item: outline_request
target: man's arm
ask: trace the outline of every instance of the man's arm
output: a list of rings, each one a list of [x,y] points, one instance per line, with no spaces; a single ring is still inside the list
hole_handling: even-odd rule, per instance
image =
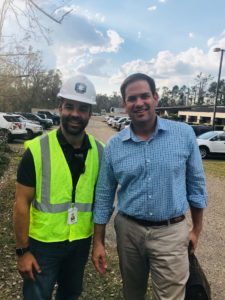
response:
[[[192,229],[189,234],[189,238],[192,244],[192,251],[194,251],[196,249],[198,240],[199,238],[200,233],[202,229],[203,223],[203,208],[198,208],[191,206],[190,207],[191,214],[193,226]]]
[[[205,176],[201,157],[199,149],[193,129],[190,136],[191,140],[192,149],[191,154],[187,162],[186,182],[187,188],[187,195],[190,208],[193,226],[191,232],[190,230],[189,238],[192,244],[192,252],[196,249],[200,233],[202,229],[203,225],[203,211],[207,204],[207,195],[205,181]]]
[[[17,182],[16,189],[16,197],[13,210],[13,220],[14,230],[16,238],[16,248],[25,248],[29,246],[29,239],[28,235],[29,233],[30,213],[30,206],[35,194],[35,189],[32,187],[25,186]],[[26,253],[18,258],[18,269],[22,277],[28,278],[32,280],[36,280],[35,279],[33,271],[34,268],[37,272],[41,272],[40,268],[34,256],[30,252],[26,252]]]
[[[107,267],[105,247],[105,228],[113,212],[113,204],[116,190],[117,186],[117,181],[110,163],[110,158],[109,148],[108,144],[104,150],[103,157],[100,170],[95,192],[94,215],[94,224],[95,222],[93,243],[92,258],[93,263],[97,271],[101,273],[105,273]]]
[[[104,224],[95,224],[94,231],[93,245],[92,252],[92,261],[96,269],[99,273],[105,273],[105,272],[107,268],[106,254],[105,249],[105,242],[104,244],[105,238],[105,229],[106,225]]]

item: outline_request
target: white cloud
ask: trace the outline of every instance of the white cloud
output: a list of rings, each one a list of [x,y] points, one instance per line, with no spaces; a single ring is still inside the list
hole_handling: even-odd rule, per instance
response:
[[[65,18],[62,24],[55,27],[54,39],[54,44],[51,46],[51,50],[55,57],[56,63],[56,67],[60,69],[63,73],[67,74],[68,70],[85,72],[94,74],[97,76],[109,76],[101,70],[106,61],[104,60],[96,59],[95,56],[100,53],[116,53],[124,41],[117,32],[111,29],[106,29],[97,22],[95,23],[91,18],[87,18],[86,16],[74,13]]]
[[[157,6],[151,6],[147,8],[149,9],[147,10],[151,11],[155,11],[157,8]]]
[[[159,3],[166,3],[166,0],[158,0]]]
[[[192,38],[190,39],[194,38],[195,35],[193,34],[195,33],[189,32],[188,36],[190,37],[188,38]]]
[[[58,8],[60,9],[55,10],[54,14],[57,16],[58,15],[62,15],[67,12],[70,12],[69,15],[78,15],[82,16],[88,20],[91,21],[102,23],[105,21],[105,17],[100,13],[97,13],[93,14],[89,11],[88,10],[84,10],[82,7],[75,5],[71,5],[69,6],[65,6]]]
[[[91,59],[89,62],[85,62],[83,66],[81,65],[77,70],[78,72],[83,73],[94,76],[101,77],[109,77],[109,75],[105,72],[101,70],[107,65],[107,61],[105,59],[101,58],[93,58],[95,59]]]
[[[215,54],[211,51],[204,53],[201,49],[197,48],[191,48],[177,54],[170,51],[161,51],[157,54],[155,58],[145,61],[140,59],[131,61],[126,63],[122,65],[118,73],[111,77],[111,81],[115,84],[120,84],[125,78],[127,76],[133,73],[142,72],[147,74],[153,77],[156,81],[157,86],[162,88],[164,86],[172,87],[176,84],[180,86],[184,84],[188,85],[192,85],[196,76],[201,72],[207,74],[211,74],[214,72],[216,73],[218,68],[218,64],[215,60]]]
[[[104,46],[94,46],[90,48],[90,53],[96,54],[94,53],[109,52],[116,52],[118,51],[121,44],[124,43],[123,37],[122,39],[117,32],[113,30],[108,30],[107,33],[108,40],[108,44]]]
[[[217,37],[213,37],[209,38],[209,40],[207,42],[208,47],[210,47],[212,51],[212,49],[218,47],[224,49],[225,49],[225,30]]]

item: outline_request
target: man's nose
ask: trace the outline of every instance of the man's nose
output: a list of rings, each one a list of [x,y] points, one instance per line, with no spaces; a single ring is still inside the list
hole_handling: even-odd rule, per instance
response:
[[[137,95],[136,97],[136,101],[135,104],[139,106],[139,105],[143,105],[143,101],[141,97],[142,96]]]
[[[80,115],[80,111],[78,107],[74,107],[72,111],[71,110],[71,114],[74,116],[76,116]]]

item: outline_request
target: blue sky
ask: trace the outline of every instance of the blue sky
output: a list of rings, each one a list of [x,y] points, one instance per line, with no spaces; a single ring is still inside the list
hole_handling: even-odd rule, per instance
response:
[[[218,71],[220,54],[213,52],[213,48],[218,47],[225,49],[225,0],[141,0],[137,1],[99,0],[85,0],[81,1],[67,0],[39,0],[35,2],[55,18],[59,18],[68,10],[72,10],[64,19],[61,25],[54,22],[38,13],[40,21],[46,26],[50,28],[50,46],[41,38],[31,44],[43,52],[43,62],[46,68],[59,68],[65,78],[78,72],[86,74],[95,83],[97,92],[111,94],[119,91],[119,87],[124,78],[128,75],[135,72],[145,72],[154,78],[158,87],[180,85],[193,86],[195,76],[200,73],[213,75],[216,82]],[[13,17],[9,14],[3,28],[5,35],[12,31],[19,36],[22,31],[14,23]],[[22,0],[15,1],[25,11]],[[221,76],[225,78],[225,60]]]

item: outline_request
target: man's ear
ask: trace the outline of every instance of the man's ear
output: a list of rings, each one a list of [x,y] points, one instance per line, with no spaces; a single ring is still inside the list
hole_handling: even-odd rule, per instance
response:
[[[93,116],[92,115],[92,105],[90,105],[89,117]]]
[[[60,115],[62,111],[63,99],[62,98],[59,99],[58,108]]]
[[[155,92],[153,96],[154,99],[156,103],[157,106],[158,104],[159,97],[157,92]]]
[[[122,106],[124,109],[127,114],[127,108],[125,100],[123,100]]]
[[[61,115],[62,109],[62,104],[59,104],[58,108],[59,112],[60,116]]]

